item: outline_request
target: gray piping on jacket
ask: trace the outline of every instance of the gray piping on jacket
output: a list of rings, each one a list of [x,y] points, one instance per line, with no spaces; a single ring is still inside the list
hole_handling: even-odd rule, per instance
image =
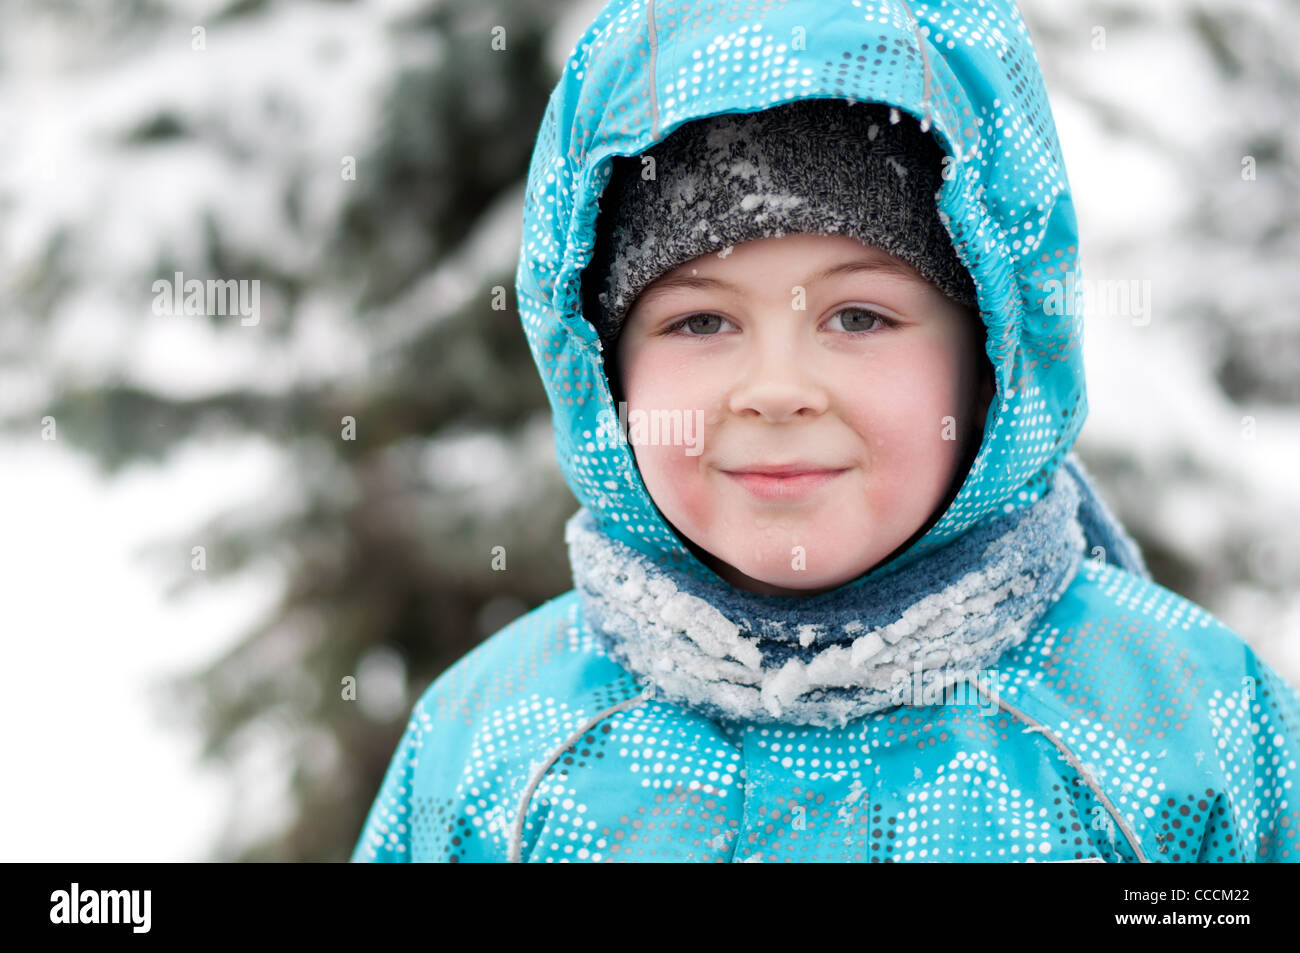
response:
[[[995,693],[979,685],[977,679],[969,679],[968,683],[974,687],[976,691],[989,697],[1006,713],[1030,726],[1029,730],[1044,735],[1060,752],[1081,777],[1117,824],[1140,863],[1151,863],[1144,853],[1134,832],[1095,780],[1069,748],[1046,726],[1020,711]]]
[[[612,714],[637,706],[652,697],[654,689],[647,689],[640,694],[615,704],[595,714],[562,741],[533,773],[521,797],[509,842],[508,863],[521,863],[523,829],[528,806],[536,789],[545,775],[559,758],[597,724]],[[1055,746],[1088,786],[1119,827],[1130,847],[1140,863],[1151,863],[1142,850],[1138,839],[1130,826],[1095,780],[1069,748],[1046,726],[1020,711],[1000,696],[979,685],[977,679],[970,679],[969,683],[978,692],[993,700],[999,708],[1012,717],[1030,726],[1030,730],[1043,735]]]
[[[521,797],[511,835],[508,854],[508,862],[513,863],[521,862],[523,828],[528,806],[535,791],[542,779],[556,761],[598,723],[610,715],[622,710],[633,707],[649,699],[653,693],[653,689],[647,689],[640,694],[625,700],[599,712],[586,721],[554,750],[533,774]]]
[[[649,54],[649,91],[652,127],[652,141],[658,139],[659,129],[659,112],[657,98],[657,80],[656,76],[657,54],[657,30],[654,13],[655,0],[648,0],[647,7]]]
[[[521,797],[510,839],[508,861],[512,863],[521,862],[523,828],[528,805],[538,785],[554,763],[589,730],[608,716],[641,703],[651,697],[652,689],[599,712],[563,741],[533,774]],[[1046,736],[1077,772],[1118,825],[1139,861],[1149,863],[1132,829],[1101,788],[1070,749],[1045,726],[1021,712],[997,694],[988,692],[973,679],[969,682],[978,691],[991,697],[1004,712],[1029,725],[1031,729]],[[649,91],[653,140],[658,138],[659,118],[655,70],[657,61],[657,29],[654,16],[655,0],[647,0],[649,59]],[[923,67],[922,105],[926,128],[931,124],[930,107],[930,65],[919,23],[906,0],[898,0],[908,17],[917,41]]]
[[[931,124],[930,102],[931,76],[929,60],[924,39],[920,33],[919,22],[913,13],[907,0],[899,0],[907,16],[916,38],[923,65],[923,89],[922,102],[924,122],[922,126],[923,131],[928,131]]]

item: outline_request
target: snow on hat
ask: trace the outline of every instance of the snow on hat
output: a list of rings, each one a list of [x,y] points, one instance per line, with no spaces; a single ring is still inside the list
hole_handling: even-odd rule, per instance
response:
[[[584,310],[607,348],[617,339],[634,300],[656,277],[700,255],[755,239],[799,233],[842,234],[880,248],[905,262],[948,297],[962,305],[977,306],[976,290],[937,214],[935,197],[941,185],[942,150],[911,116],[887,105],[807,98],[753,113],[724,114],[686,123],[641,155],[654,158],[614,156],[611,177],[603,193],[592,262],[584,274]]]

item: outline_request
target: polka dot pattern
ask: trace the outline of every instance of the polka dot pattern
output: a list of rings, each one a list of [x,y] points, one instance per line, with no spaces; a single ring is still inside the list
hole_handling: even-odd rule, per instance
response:
[[[463,658],[429,688],[416,706],[352,857],[358,861],[507,861],[517,827],[519,859],[531,862],[1035,862],[1095,859],[1107,862],[1248,862],[1300,860],[1300,808],[1292,790],[1300,731],[1300,699],[1234,634],[1175,594],[1112,567],[1081,572],[1027,639],[1001,660],[988,685],[1007,705],[1001,710],[984,695],[950,696],[944,704],[896,707],[852,722],[842,729],[721,722],[643,695],[641,685],[608,657],[584,625],[576,593],[566,594],[516,621]]]

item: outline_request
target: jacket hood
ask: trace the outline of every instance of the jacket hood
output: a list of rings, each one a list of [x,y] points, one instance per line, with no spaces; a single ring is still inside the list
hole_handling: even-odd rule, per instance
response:
[[[1063,300],[1062,289],[1080,289],[1076,217],[1054,121],[1029,34],[1013,2],[991,0],[975,5],[936,1],[914,8],[904,0],[721,2],[705,4],[659,0],[611,0],[577,42],[548,106],[537,137],[527,182],[517,283],[521,320],[553,410],[557,460],[571,489],[602,531],[662,564],[701,580],[721,581],[688,547],[655,507],[620,431],[596,328],[583,314],[582,273],[592,258],[600,196],[610,177],[612,156],[636,156],[685,123],[723,113],[753,112],[806,97],[890,104],[915,117],[952,160],[936,201],[941,219],[976,286],[996,388],[978,451],[956,496],[929,530],[890,560],[840,588],[856,587],[945,545],[976,524],[1037,502],[1068,454],[1087,414],[1082,349],[1081,299],[1073,292]]]

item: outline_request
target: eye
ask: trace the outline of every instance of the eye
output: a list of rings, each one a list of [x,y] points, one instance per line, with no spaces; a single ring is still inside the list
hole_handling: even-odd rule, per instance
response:
[[[685,336],[710,336],[720,329],[720,324],[713,322],[726,322],[721,316],[710,313],[697,313],[678,320],[664,329],[662,334],[671,334],[683,328],[690,327],[690,332]]]
[[[873,322],[878,322],[881,328],[895,327],[895,322],[873,311],[855,307],[842,308],[829,319],[833,322],[842,316],[846,316],[840,323],[842,329],[852,333],[864,333],[880,329],[872,327]]]

